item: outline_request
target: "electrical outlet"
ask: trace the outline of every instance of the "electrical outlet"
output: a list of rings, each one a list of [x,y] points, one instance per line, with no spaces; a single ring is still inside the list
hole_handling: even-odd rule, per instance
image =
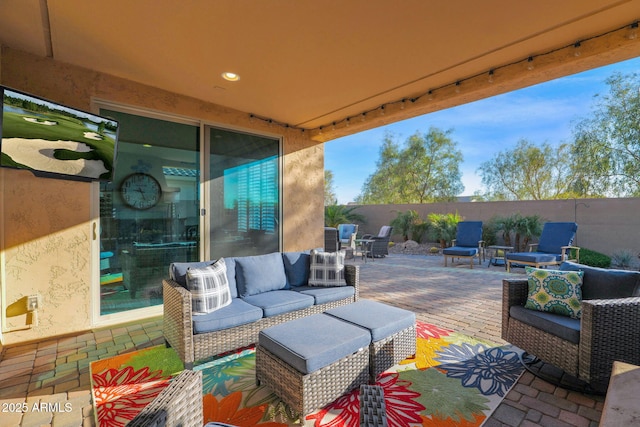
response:
[[[27,310],[30,311],[34,311],[38,309],[39,307],[39,299],[38,295],[31,295],[27,297]]]

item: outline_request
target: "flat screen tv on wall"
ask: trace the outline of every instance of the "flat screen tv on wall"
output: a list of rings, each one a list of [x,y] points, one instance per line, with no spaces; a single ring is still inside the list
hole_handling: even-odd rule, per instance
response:
[[[119,123],[115,120],[72,108],[12,89],[0,86],[3,102],[3,109],[0,121],[0,166],[5,167],[31,170],[36,176],[87,181],[110,181],[113,175],[116,155]]]

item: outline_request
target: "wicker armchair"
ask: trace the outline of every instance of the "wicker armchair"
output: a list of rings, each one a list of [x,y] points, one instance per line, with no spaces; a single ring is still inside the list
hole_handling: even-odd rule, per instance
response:
[[[373,240],[368,245],[366,252],[369,256],[374,257],[383,257],[388,255],[388,248],[391,235],[393,227],[389,226],[382,226],[379,231],[378,235],[367,234],[362,236],[362,240]]]
[[[503,279],[502,338],[543,361],[562,369],[567,373],[588,383],[594,391],[606,391],[614,360],[640,365],[640,272],[600,269],[565,261],[560,267],[561,270],[580,270],[584,272],[582,291],[582,313],[580,321],[548,313],[533,326],[531,319],[540,313],[524,308],[528,293],[528,281],[524,279]],[[568,331],[571,336],[559,337],[561,328]],[[541,328],[541,323],[547,327]]]
[[[185,370],[171,380],[170,384],[132,420],[127,425],[127,427],[202,427],[203,419],[202,378],[202,371]]]

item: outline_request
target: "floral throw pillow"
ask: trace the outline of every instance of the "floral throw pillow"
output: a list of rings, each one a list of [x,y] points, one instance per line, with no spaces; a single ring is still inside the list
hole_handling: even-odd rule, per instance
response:
[[[584,272],[580,271],[564,271],[541,269],[530,267],[526,267],[526,273],[528,280],[528,296],[525,304],[525,308],[567,316],[578,320],[581,316],[582,286]]]

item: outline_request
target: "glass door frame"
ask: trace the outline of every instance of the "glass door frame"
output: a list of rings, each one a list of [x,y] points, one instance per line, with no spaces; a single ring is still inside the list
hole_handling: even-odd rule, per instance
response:
[[[93,327],[109,326],[163,315],[163,308],[162,304],[110,314],[101,315],[100,284],[100,211],[100,183],[94,181],[92,185],[91,198],[91,206],[92,222],[91,226],[92,252],[91,256],[92,264],[92,273],[90,290],[91,294],[91,322]],[[154,110],[142,108],[94,98],[92,102],[92,111],[97,113],[101,109],[106,109],[132,115],[199,127],[199,137],[202,138],[203,132],[203,124],[201,120],[175,114],[160,112]],[[200,241],[200,257],[202,257],[202,247],[204,243]],[[200,163],[202,166],[202,151],[200,151]],[[201,187],[202,182],[200,178],[200,196],[202,196]],[[201,138],[199,149],[203,149]],[[204,206],[200,200],[200,209]],[[116,167],[119,159],[116,157]]]
[[[199,251],[199,260],[205,260],[210,259],[210,216],[211,209],[210,184],[209,180],[211,147],[209,138],[211,129],[215,128],[273,139],[278,142],[278,242],[279,250],[283,249],[283,204],[284,160],[283,139],[282,135],[248,129],[227,124],[214,122],[132,106],[95,98],[92,102],[92,111],[97,113],[102,108],[129,114],[195,126],[199,126],[200,148],[199,194],[200,200],[200,211],[199,220],[200,228]],[[92,270],[90,287],[91,301],[91,323],[93,327],[108,326],[163,315],[163,304],[106,315],[100,315],[100,205],[100,184],[95,182],[91,184],[91,212],[92,218],[90,228]]]

